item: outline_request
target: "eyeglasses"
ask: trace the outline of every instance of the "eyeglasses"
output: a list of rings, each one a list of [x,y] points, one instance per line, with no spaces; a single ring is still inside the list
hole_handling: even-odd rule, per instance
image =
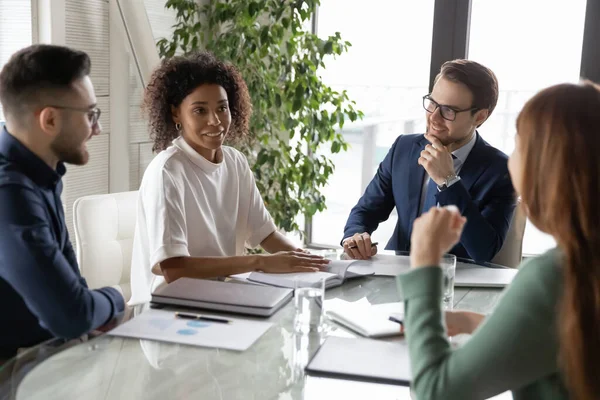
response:
[[[423,106],[426,111],[430,113],[434,113],[439,107],[442,118],[443,118],[449,121],[454,121],[456,118],[456,114],[463,112],[470,111],[479,109],[477,107],[473,107],[465,109],[459,109],[446,105],[442,105],[433,100],[429,94],[424,96],[423,97]]]
[[[87,108],[82,108],[62,106],[50,105],[46,107],[51,107],[59,109],[71,110],[74,111],[83,112],[87,114],[87,117],[89,121],[92,126],[96,125],[101,115],[101,111],[100,109],[96,107],[91,109]]]

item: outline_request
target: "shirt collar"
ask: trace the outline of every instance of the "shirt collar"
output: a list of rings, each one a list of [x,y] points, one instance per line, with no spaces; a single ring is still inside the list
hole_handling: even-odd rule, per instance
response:
[[[0,154],[8,159],[18,165],[21,170],[32,180],[40,186],[49,187],[55,187],[65,173],[66,169],[63,163],[59,162],[55,171],[40,158],[7,131],[6,127],[3,127],[0,133]]]
[[[180,149],[191,161],[201,169],[207,173],[212,173],[218,170],[223,164],[223,158],[219,163],[215,163],[211,162],[202,156],[188,144],[182,136],[181,136],[173,140],[173,145]],[[222,149],[218,150],[222,152]]]
[[[462,165],[466,160],[468,156],[473,148],[476,142],[477,137],[477,133],[476,131],[471,140],[465,144],[465,145],[458,149],[452,152],[452,153],[458,160]]]

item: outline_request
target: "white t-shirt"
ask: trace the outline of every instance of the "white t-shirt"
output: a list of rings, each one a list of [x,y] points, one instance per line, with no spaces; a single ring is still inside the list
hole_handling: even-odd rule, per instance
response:
[[[251,247],[256,247],[268,236],[275,231],[276,227],[264,204],[245,156],[234,148],[222,146],[222,161],[217,164],[210,162],[195,151],[183,138],[179,136],[171,146],[157,155],[145,171],[139,192],[136,227],[132,253],[131,280],[132,297],[129,304],[137,304],[149,301],[153,291],[164,282],[164,278],[153,274],[151,270],[157,264],[172,257],[229,256],[242,255],[246,243]]]

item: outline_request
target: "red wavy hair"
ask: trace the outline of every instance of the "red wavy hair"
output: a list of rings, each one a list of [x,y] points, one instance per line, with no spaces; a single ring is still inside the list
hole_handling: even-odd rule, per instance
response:
[[[536,227],[554,237],[564,256],[564,286],[559,305],[559,333],[560,351],[559,362],[571,395],[578,400],[596,399],[600,393],[600,380],[598,376],[600,353],[600,116],[600,86],[586,82],[581,84],[563,84],[550,87],[540,92],[525,105],[517,120],[517,128],[523,159],[523,169],[521,197],[528,210],[530,219]]]

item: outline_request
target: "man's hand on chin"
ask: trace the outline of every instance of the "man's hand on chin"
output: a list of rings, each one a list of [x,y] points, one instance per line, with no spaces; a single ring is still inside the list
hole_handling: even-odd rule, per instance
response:
[[[418,160],[418,164],[424,167],[430,178],[434,180],[437,185],[441,185],[444,184],[447,178],[455,174],[454,165],[451,154],[445,146],[434,136],[426,133],[425,137],[431,144],[426,145],[425,149],[422,151]]]

